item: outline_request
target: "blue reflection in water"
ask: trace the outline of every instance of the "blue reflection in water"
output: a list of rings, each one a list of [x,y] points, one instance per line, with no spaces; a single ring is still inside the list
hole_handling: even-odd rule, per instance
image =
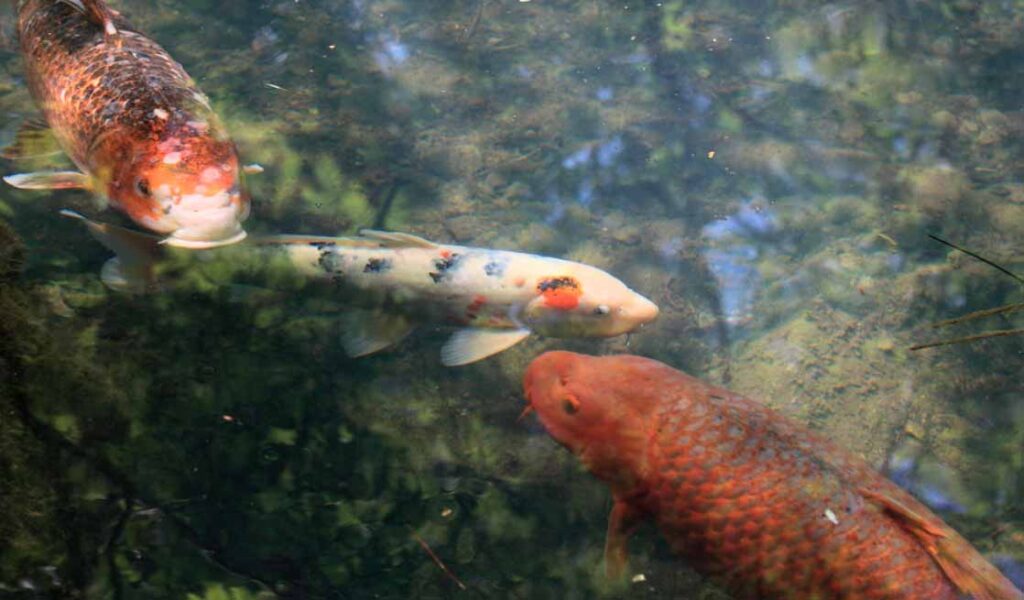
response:
[[[607,184],[611,182],[612,174],[605,171],[616,165],[625,148],[621,135],[616,135],[603,142],[586,144],[563,159],[561,164],[563,168],[570,171],[577,170],[583,171],[586,167],[593,167],[597,172],[598,184],[594,180],[594,175],[589,172],[584,172],[575,194],[577,202],[584,206],[589,206],[595,198],[596,186],[600,184]],[[617,165],[616,172],[621,175],[625,170],[624,165]]]
[[[547,202],[551,208],[550,209],[544,220],[547,225],[552,226],[562,219],[565,213],[565,207],[560,197],[555,192],[549,192],[547,196]]]
[[[705,225],[702,231],[704,238],[713,245],[705,251],[705,259],[718,284],[722,314],[727,323],[735,325],[747,320],[762,278],[755,264],[760,255],[760,251],[755,243],[757,239],[774,232],[777,227],[775,217],[771,212],[751,202],[741,207],[735,214]]]
[[[936,511],[962,514],[966,512],[966,507],[953,499],[942,488],[948,487],[944,474],[935,477],[938,481],[932,481],[922,476],[917,466],[918,461],[916,457],[893,457],[889,464],[889,471],[888,476],[892,481],[910,492],[923,502]]]
[[[1003,555],[998,555],[990,557],[991,562],[1016,586],[1021,589],[1024,589],[1024,565],[1009,556]]]
[[[410,57],[410,51],[408,46],[396,40],[389,33],[383,32],[378,34],[373,54],[374,60],[378,66],[383,72],[387,73],[392,71],[403,64]]]
[[[605,168],[610,167],[623,151],[624,145],[621,136],[617,135],[606,142],[598,145],[596,154],[598,165]]]
[[[562,161],[562,166],[567,169],[574,169],[589,162],[592,156],[593,146],[589,144],[571,154]]]
[[[704,113],[710,109],[712,105],[712,101],[710,97],[703,93],[696,93],[691,96],[691,104],[695,112],[700,113]]]

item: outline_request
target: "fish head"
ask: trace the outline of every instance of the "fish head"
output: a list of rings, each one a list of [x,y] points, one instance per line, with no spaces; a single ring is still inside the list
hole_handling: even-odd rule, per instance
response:
[[[156,232],[168,234],[163,243],[173,246],[198,249],[228,245],[244,239],[246,233],[241,224],[249,214],[250,201],[242,185],[239,161],[234,145],[229,140],[197,135],[173,135],[157,141],[148,141],[138,144],[125,161],[113,167],[107,196],[137,222]]]
[[[582,264],[565,262],[559,266],[564,268],[538,278],[535,287],[536,295],[527,305],[523,318],[525,324],[539,333],[555,337],[612,337],[633,331],[657,318],[660,310],[655,303],[631,289],[618,279],[602,270]]]
[[[628,355],[595,357],[564,351],[550,351],[532,360],[525,373],[523,383],[529,411],[534,411],[545,428],[554,439],[578,456],[592,473],[624,491],[633,488],[646,472],[646,445],[657,401],[657,371],[668,368],[656,361]]]

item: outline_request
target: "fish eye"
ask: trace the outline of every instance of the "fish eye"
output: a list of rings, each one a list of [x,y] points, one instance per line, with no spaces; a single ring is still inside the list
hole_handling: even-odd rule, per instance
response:
[[[602,304],[594,308],[593,313],[595,315],[606,315],[610,313],[610,309],[609,306]]]
[[[571,396],[569,396],[562,400],[562,407],[565,413],[569,415],[575,415],[579,410],[579,403],[577,399]]]
[[[140,195],[150,197],[151,191],[147,180],[143,178],[136,179],[135,186],[136,192]]]

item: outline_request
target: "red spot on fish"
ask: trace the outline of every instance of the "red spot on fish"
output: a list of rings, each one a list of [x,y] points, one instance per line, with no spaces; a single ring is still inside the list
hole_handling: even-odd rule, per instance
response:
[[[562,276],[541,279],[536,289],[544,296],[546,306],[560,310],[570,310],[578,306],[582,290],[577,280],[568,276]]]
[[[447,259],[451,258],[452,254],[453,253],[449,250],[445,249],[441,250],[440,255],[442,258]]]
[[[525,283],[525,279],[522,277],[520,277],[515,279],[513,283],[517,287],[523,287]]]
[[[475,295],[471,302],[467,307],[466,315],[467,319],[471,320],[475,318],[486,303],[486,297],[482,295]]]

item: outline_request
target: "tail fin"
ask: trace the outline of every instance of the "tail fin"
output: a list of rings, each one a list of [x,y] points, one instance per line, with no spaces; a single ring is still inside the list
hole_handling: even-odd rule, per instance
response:
[[[906,530],[916,537],[924,549],[929,553],[952,583],[962,592],[975,600],[1024,600],[1024,594],[1013,585],[997,568],[986,560],[969,542],[912,498],[901,499],[898,495],[883,491],[861,490],[864,495],[878,504]]]

